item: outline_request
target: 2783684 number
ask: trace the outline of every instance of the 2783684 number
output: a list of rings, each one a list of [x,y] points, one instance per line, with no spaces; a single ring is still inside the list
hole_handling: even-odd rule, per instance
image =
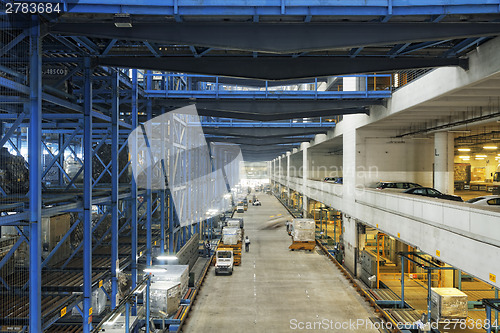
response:
[[[25,14],[41,14],[45,13],[49,14],[54,13],[59,13],[62,11],[59,3],[52,3],[48,2],[44,3],[40,2],[39,3],[27,2],[6,2],[6,14],[16,14],[20,13]]]
[[[468,319],[456,320],[445,320],[442,322],[444,330],[453,329],[482,329],[495,328],[498,324],[496,320],[492,321],[492,322],[487,319],[483,320],[480,319],[476,320],[469,318]]]

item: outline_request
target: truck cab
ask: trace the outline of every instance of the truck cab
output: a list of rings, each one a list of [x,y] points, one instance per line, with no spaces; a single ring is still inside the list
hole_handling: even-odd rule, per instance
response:
[[[216,254],[215,275],[217,275],[221,273],[232,275],[234,262],[233,251],[231,248],[221,248],[216,251]]]
[[[237,213],[244,213],[245,211],[244,205],[242,204],[238,204],[236,210]]]

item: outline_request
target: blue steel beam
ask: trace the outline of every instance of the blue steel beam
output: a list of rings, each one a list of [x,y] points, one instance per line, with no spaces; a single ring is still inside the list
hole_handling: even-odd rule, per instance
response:
[[[499,10],[498,2],[481,0],[460,1],[436,0],[423,0],[416,2],[411,2],[403,0],[391,0],[387,1],[373,0],[343,0],[327,2],[320,0],[300,0],[286,2],[282,0],[248,1],[243,2],[238,0],[220,1],[208,1],[186,0],[179,4],[177,0],[151,0],[146,3],[133,0],[103,0],[99,2],[92,0],[66,0],[67,11],[71,13],[106,13],[113,14],[123,12],[135,15],[167,15],[176,17],[194,15],[208,16],[221,15],[227,16],[244,15],[253,17],[258,15],[287,16],[329,15],[340,16],[352,15],[363,16],[416,15],[466,14],[481,13],[498,14]]]
[[[147,203],[146,232],[146,264],[149,268],[152,264],[152,229],[152,189],[151,191],[152,183],[152,172],[153,168],[151,167],[147,169],[147,182],[146,197]],[[146,112],[147,116],[147,121],[151,121],[152,117],[152,100],[148,98],[147,104],[147,108]],[[149,151],[150,158],[153,158],[153,155]],[[147,142],[148,146],[148,150],[150,151],[149,141]]]
[[[111,50],[116,43],[117,41],[117,39],[112,39],[107,45],[101,54],[101,56],[106,56]]]
[[[30,260],[29,273],[29,327],[30,333],[35,333],[42,332],[41,289],[41,198],[41,148],[42,132],[41,125],[42,119],[41,115],[42,111],[42,74],[40,24],[37,16],[32,16],[31,20],[30,39],[30,68],[29,75],[30,87],[29,91],[30,99],[29,154],[29,170],[30,176],[29,189],[30,209],[29,230],[30,234],[29,247]]]
[[[447,58],[453,57],[462,52],[466,50],[474,45],[477,45],[487,38],[488,37],[483,37],[479,38],[469,38],[465,39],[456,45],[452,48],[446,51],[442,56],[442,57]]]
[[[84,170],[83,185],[84,189],[83,202],[83,297],[83,333],[91,333],[92,309],[92,301],[91,297],[92,291],[92,152],[92,83],[92,70],[90,66],[90,58],[85,58],[84,63],[84,82],[85,100],[83,108],[84,110],[84,138],[83,142],[84,162]]]
[[[118,207],[119,177],[119,165],[118,161],[119,139],[119,130],[118,126],[119,116],[119,75],[116,71],[112,76],[111,88],[112,92],[111,117],[112,120],[111,125],[111,135],[112,139],[111,148],[111,169],[112,173],[111,178],[111,212],[111,274],[112,278],[111,305],[112,310],[116,307],[116,298],[118,291],[118,280],[117,273],[119,269],[118,254],[118,239],[119,217]]]
[[[499,34],[499,25],[495,22],[482,23],[468,22],[448,22],[444,23],[424,22],[391,22],[387,23],[373,22],[356,23],[350,22],[318,23],[299,24],[293,23],[250,23],[220,22],[158,23],[146,23],[138,22],[128,29],[118,28],[106,23],[95,23],[91,25],[83,25],[79,23],[56,23],[50,27],[51,33],[73,35],[85,35],[97,38],[122,39],[153,42],[166,45],[187,45],[196,57],[198,53],[196,47],[209,47],[223,49],[282,54],[322,51],[328,51],[337,49],[373,46],[381,46],[448,39],[495,36]],[[253,36],[253,38],[241,38],[241,36]]]
[[[7,53],[10,50],[26,38],[27,34],[23,31],[11,41],[4,46],[0,50],[0,57],[1,57]]]
[[[134,176],[131,179],[131,240],[131,271],[132,291],[137,285],[137,229],[138,225],[137,212],[138,209],[137,204],[137,185]],[[131,119],[132,129],[137,128],[138,124],[138,74],[135,68],[132,72],[132,92]],[[137,140],[133,140],[132,145],[133,146],[132,151],[137,151]],[[132,311],[133,316],[137,313],[137,307],[135,303],[133,304]]]
[[[155,57],[160,57],[161,55],[157,47],[155,46],[151,43],[147,41],[143,41],[144,44],[150,51]]]

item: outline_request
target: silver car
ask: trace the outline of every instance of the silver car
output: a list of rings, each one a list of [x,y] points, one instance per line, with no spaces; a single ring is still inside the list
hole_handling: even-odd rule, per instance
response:
[[[490,206],[500,206],[500,195],[489,195],[487,196],[483,196],[474,198],[467,201],[465,202],[477,205]]]

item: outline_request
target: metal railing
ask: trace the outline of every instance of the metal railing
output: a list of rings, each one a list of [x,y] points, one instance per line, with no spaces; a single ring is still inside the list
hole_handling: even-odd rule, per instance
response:
[[[327,90],[327,80],[318,78],[278,82],[231,78],[216,76],[169,73],[147,71],[143,73],[142,87],[148,97],[191,98],[251,98],[274,99],[331,99],[354,98],[387,98],[391,96],[392,74],[373,74],[340,76],[337,78],[359,78],[358,83],[354,89],[349,91],[339,90]]]

